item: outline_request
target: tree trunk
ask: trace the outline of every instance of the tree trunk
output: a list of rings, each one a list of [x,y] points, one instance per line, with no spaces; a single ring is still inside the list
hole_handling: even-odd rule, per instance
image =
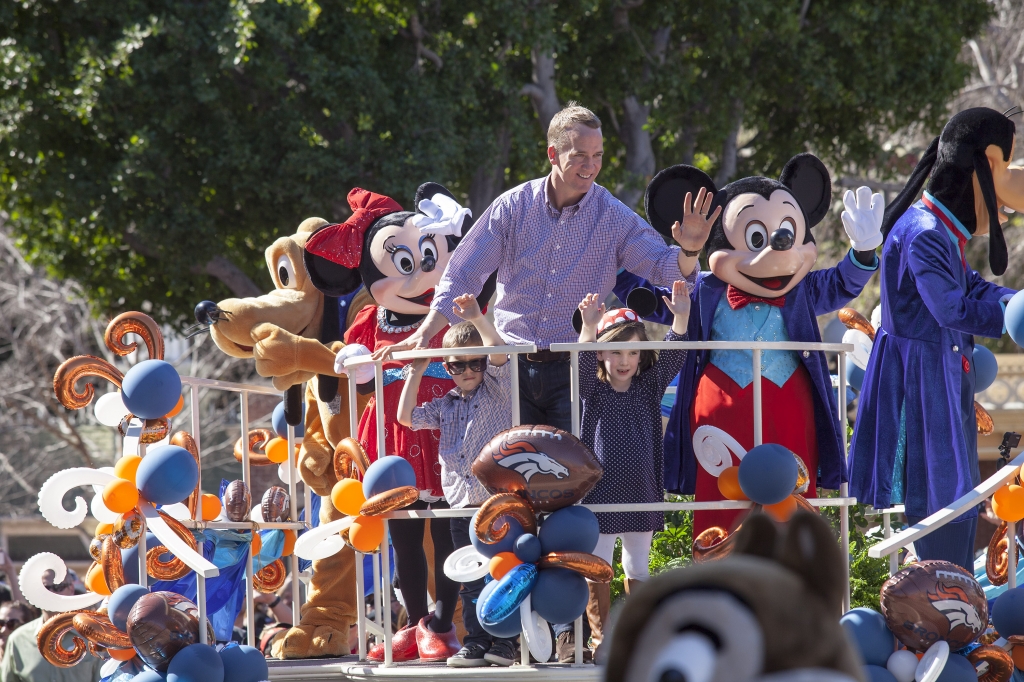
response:
[[[497,139],[498,143],[494,155],[484,159],[475,172],[469,189],[469,205],[474,217],[479,217],[495,198],[500,195],[504,188],[505,177],[504,172],[507,165],[511,148],[512,136],[507,126],[502,126],[498,131]]]
[[[718,171],[714,179],[716,186],[721,187],[726,184],[735,175],[737,168],[737,143],[743,117],[743,103],[742,99],[735,99],[733,109],[733,125],[723,145],[722,156]]]
[[[532,83],[524,85],[519,94],[529,96],[539,120],[543,133],[546,134],[552,117],[562,108],[555,89],[555,56],[549,49],[536,46],[531,50],[532,74]]]
[[[631,208],[636,208],[647,184],[653,175],[655,168],[655,159],[649,131],[645,129],[650,111],[650,105],[641,104],[634,94],[622,99],[623,115],[620,125],[620,136],[626,148],[626,157],[624,179],[616,189],[615,194],[622,202]]]

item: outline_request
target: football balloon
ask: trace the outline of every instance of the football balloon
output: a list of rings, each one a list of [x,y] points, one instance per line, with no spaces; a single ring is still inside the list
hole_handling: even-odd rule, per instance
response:
[[[536,512],[549,512],[574,504],[582,499],[599,481],[603,472],[602,467],[590,449],[568,432],[546,425],[522,425],[497,434],[481,451],[472,465],[472,472],[492,494],[507,492],[519,494],[527,499]]]
[[[881,611],[894,635],[911,650],[922,652],[938,641],[945,641],[953,651],[968,645],[983,633],[988,623],[988,608],[984,591],[974,577],[957,565],[943,561],[929,560],[913,564],[895,574],[883,584],[880,594]]]

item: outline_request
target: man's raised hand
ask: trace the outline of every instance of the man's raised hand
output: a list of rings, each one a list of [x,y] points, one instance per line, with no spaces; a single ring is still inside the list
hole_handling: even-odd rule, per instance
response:
[[[689,191],[685,194],[683,209],[683,220],[675,222],[672,227],[672,236],[684,251],[697,252],[703,248],[708,238],[712,226],[722,211],[722,207],[718,206],[712,214],[708,215],[714,196],[703,187],[699,191],[695,200]]]
[[[454,299],[453,313],[465,321],[472,321],[481,318],[483,315],[476,297],[468,293],[459,296]]]

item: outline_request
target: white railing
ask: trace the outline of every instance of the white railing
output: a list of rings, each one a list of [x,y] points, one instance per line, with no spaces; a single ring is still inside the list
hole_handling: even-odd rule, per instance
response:
[[[578,352],[623,349],[752,350],[754,409],[754,445],[762,444],[761,353],[767,350],[807,352],[834,352],[838,354],[839,382],[837,417],[842,435],[842,452],[846,453],[846,352],[854,350],[851,344],[776,342],[722,342],[665,341],[659,342],[587,343],[551,344],[551,352],[570,352],[571,370],[572,430],[574,436],[580,436],[580,410]],[[413,519],[469,517],[476,512],[475,508],[434,510],[402,510],[382,515],[385,530],[379,560],[373,559],[375,620],[367,621],[363,607],[358,610],[359,660],[366,660],[366,632],[384,639],[384,668],[393,665],[390,603],[391,597],[388,549],[388,519]],[[395,361],[453,356],[457,357],[500,354],[511,354],[511,413],[513,426],[520,425],[518,355],[537,352],[534,345],[415,350],[393,353]],[[582,505],[597,513],[632,511],[664,511],[730,509],[746,509],[754,505],[750,501],[727,501],[705,502]],[[846,590],[842,606],[844,612],[850,608],[849,574],[849,507],[857,501],[848,497],[848,484],[842,483],[839,498],[807,500],[815,507],[840,507],[840,540],[843,550]],[[373,363],[375,371],[375,401],[378,406],[383,405],[383,362],[366,355],[345,360],[346,368]],[[349,381],[350,431],[355,434],[358,421],[355,383]],[[575,665],[583,665],[582,617],[575,621]],[[377,409],[377,452],[385,452],[384,439],[383,410]],[[356,558],[357,589],[361,604],[364,587],[363,561]],[[521,664],[529,666],[529,648],[521,645]]]

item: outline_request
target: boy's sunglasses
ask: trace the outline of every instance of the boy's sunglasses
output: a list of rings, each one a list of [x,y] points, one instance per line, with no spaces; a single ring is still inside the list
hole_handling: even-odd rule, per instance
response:
[[[443,365],[450,375],[460,375],[464,373],[467,368],[475,372],[483,372],[488,365],[488,357],[483,357],[466,361],[444,362]]]

